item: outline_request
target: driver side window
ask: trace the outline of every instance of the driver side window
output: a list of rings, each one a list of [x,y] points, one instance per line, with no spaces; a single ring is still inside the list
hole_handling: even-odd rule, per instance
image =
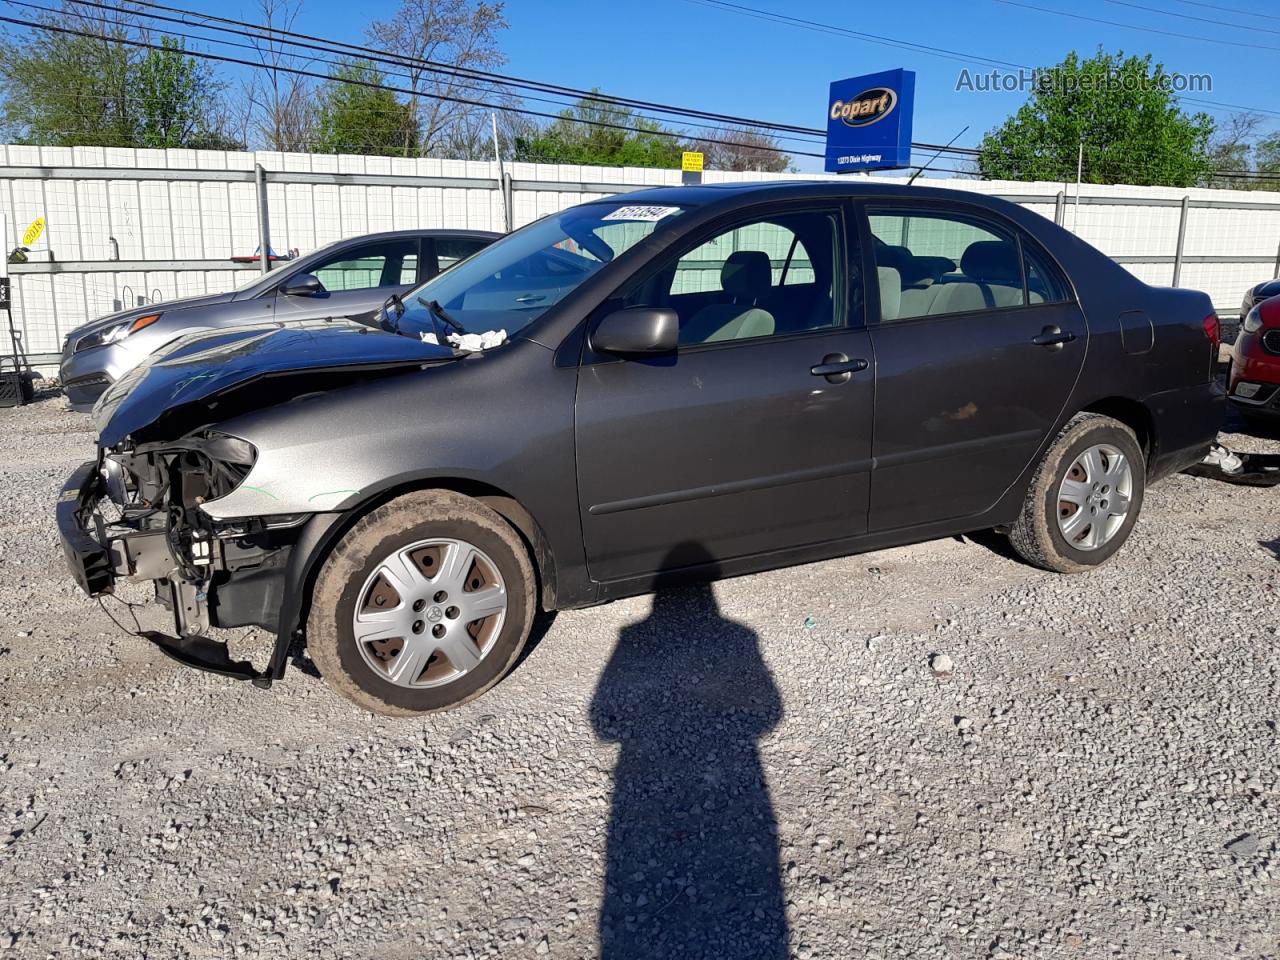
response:
[[[417,272],[418,242],[415,238],[380,242],[346,250],[318,265],[311,271],[329,293],[397,286],[413,282]]]
[[[679,344],[690,346],[792,334],[834,327],[843,323],[844,274],[841,249],[841,219],[837,211],[809,211],[792,214],[772,214],[722,231],[657,270],[625,299],[627,305],[665,306],[675,310],[680,318]]]

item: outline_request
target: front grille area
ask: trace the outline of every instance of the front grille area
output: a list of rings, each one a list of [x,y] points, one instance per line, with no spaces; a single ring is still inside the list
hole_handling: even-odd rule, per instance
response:
[[[1274,354],[1280,355],[1280,328],[1267,330],[1261,338],[1261,342],[1265,350]]]

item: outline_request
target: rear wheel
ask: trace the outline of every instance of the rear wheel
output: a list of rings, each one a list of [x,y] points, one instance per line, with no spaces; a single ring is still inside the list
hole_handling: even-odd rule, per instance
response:
[[[1008,533],[1012,546],[1027,562],[1062,573],[1082,572],[1105,562],[1123,545],[1136,522],[1144,496],[1146,468],[1144,454],[1132,430],[1116,420],[1099,414],[1081,413],[1069,421],[1047,451],[1031,483],[1020,516]]]
[[[407,494],[373,511],[348,532],[328,559],[317,581],[307,625],[308,649],[330,687],[366,709],[386,715],[405,716],[451,708],[478,697],[502,678],[518,657],[531,631],[536,580],[521,539],[502,518],[479,502],[448,491],[423,491]]]

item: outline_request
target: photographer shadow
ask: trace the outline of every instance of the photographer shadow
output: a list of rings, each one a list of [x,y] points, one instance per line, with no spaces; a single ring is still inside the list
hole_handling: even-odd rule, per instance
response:
[[[722,615],[709,584],[657,592],[649,616],[624,628],[592,700],[591,721],[599,738],[620,743],[608,831],[606,880],[600,916],[601,956],[610,960],[697,957],[783,959],[789,952],[776,823],[757,742],[783,715],[781,697],[762,658],[756,632]],[[709,577],[716,573],[702,547],[687,543],[669,553],[664,569],[697,567]]]

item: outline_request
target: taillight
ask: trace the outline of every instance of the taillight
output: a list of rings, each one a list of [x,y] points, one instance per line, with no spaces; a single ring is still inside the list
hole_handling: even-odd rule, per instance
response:
[[[1221,338],[1221,323],[1215,311],[1204,318],[1203,323],[1204,332],[1209,342],[1210,348],[1209,379],[1213,379],[1219,366]]]
[[[1204,318],[1203,325],[1205,333],[1210,342],[1213,352],[1213,356],[1216,363],[1218,351],[1221,343],[1221,323],[1216,313],[1212,313]]]

